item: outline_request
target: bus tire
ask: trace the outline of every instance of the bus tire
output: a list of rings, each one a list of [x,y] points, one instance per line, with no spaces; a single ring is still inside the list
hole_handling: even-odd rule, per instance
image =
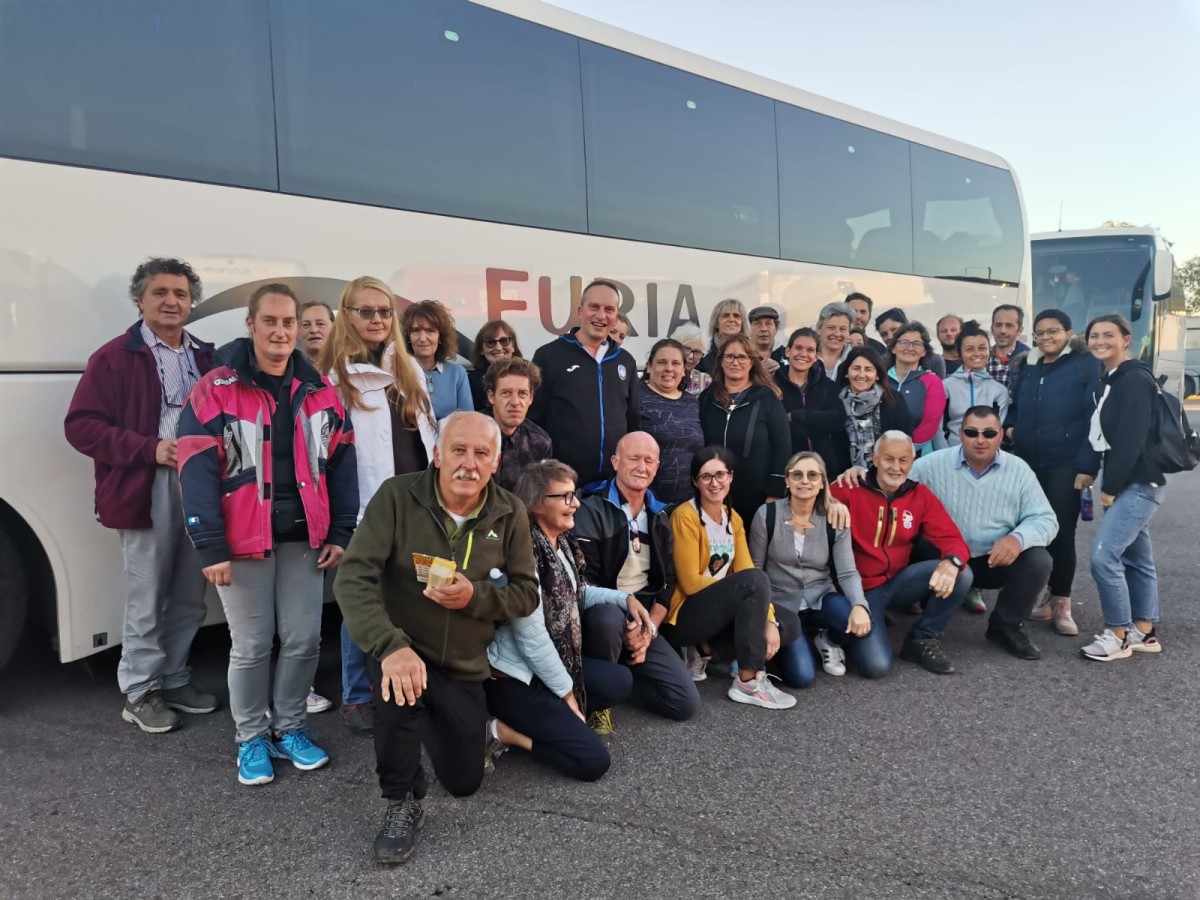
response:
[[[0,530],[0,670],[4,669],[21,641],[28,610],[28,580],[16,545],[4,530]]]

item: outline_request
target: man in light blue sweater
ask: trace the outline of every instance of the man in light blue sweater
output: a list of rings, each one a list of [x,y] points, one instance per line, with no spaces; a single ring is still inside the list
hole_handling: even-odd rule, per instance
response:
[[[1023,622],[1046,587],[1053,562],[1046,547],[1058,533],[1058,520],[1032,470],[1023,460],[999,449],[1002,438],[1001,418],[990,406],[974,406],[965,413],[960,430],[961,446],[940,450],[915,461],[910,477],[933,490],[962,532],[971,553],[970,563],[976,588],[1000,588],[998,600],[984,636],[1020,659],[1039,659],[1041,653],[1024,632]]]

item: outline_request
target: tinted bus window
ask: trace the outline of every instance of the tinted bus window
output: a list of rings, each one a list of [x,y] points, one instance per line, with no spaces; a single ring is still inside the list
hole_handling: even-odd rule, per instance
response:
[[[912,180],[914,220],[918,228],[914,248],[915,274],[928,276],[969,278],[1018,283],[1021,271],[1024,238],[1020,206],[1012,174],[1007,171],[918,145],[912,144]]]
[[[771,100],[617,51],[581,40],[587,159],[589,230],[594,234],[773,257],[778,257],[778,195],[773,114]]]
[[[809,111],[777,102],[782,256],[790,259],[902,273],[912,273],[912,226],[908,145],[906,141]]]
[[[271,19],[278,109],[280,188],[286,192],[495,221],[583,232],[586,224],[577,42],[574,38],[458,0],[396,3],[291,0]]]
[[[234,185],[273,189],[277,186],[266,7],[264,3],[167,1],[91,3],[59,0],[5,0],[0,3],[0,154],[79,165]]]

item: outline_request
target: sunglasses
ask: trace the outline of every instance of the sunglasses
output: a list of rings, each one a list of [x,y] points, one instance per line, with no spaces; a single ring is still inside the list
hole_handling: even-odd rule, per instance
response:
[[[793,470],[786,473],[789,479],[797,482],[806,481],[818,482],[823,479],[820,471],[813,471]]]
[[[502,348],[507,348],[511,346],[513,342],[511,338],[507,336],[495,338],[487,338],[483,340],[484,347],[493,348],[498,346]]]
[[[371,321],[377,316],[385,321],[391,320],[394,312],[392,308],[388,307],[381,308],[361,307],[349,307],[349,309],[362,319],[367,321]]]
[[[1000,433],[997,429],[989,428],[981,430],[976,428],[963,428],[962,431],[965,437],[974,439],[979,437],[980,435],[989,440],[995,439]]]

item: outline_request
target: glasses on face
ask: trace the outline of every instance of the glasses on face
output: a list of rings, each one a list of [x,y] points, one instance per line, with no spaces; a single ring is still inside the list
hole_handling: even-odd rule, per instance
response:
[[[394,312],[392,308],[388,307],[375,308],[369,307],[350,307],[349,309],[360,318],[366,321],[370,321],[377,317],[384,321],[388,321],[392,319]]]
[[[507,336],[492,338],[487,338],[483,340],[484,346],[490,349],[498,347],[505,349],[511,347],[513,342],[511,338]]]
[[[697,349],[685,349],[685,357],[689,359],[702,357],[704,355],[704,351]]]
[[[565,492],[543,495],[544,499],[562,499],[564,506],[570,507],[578,502],[576,491]]]
[[[817,470],[792,470],[787,473],[788,478],[793,481],[800,482],[808,481],[817,482],[821,481],[823,476],[821,472]]]
[[[719,485],[725,484],[729,479],[732,473],[727,470],[717,472],[700,474],[697,479],[701,484],[708,485],[715,483]]]
[[[1054,328],[1049,328],[1039,331],[1034,331],[1034,338],[1039,340],[1045,338],[1052,338],[1064,332],[1064,329],[1056,327]]]
[[[899,340],[895,342],[895,348],[906,349],[919,349],[923,347],[923,342],[918,340]]]
[[[726,354],[721,358],[725,361],[740,365],[748,364],[751,361],[752,357],[744,354]]]
[[[982,434],[983,437],[989,440],[995,439],[1000,433],[997,429],[989,428],[981,430],[976,428],[963,428],[962,430],[965,437],[973,439],[977,438]]]

